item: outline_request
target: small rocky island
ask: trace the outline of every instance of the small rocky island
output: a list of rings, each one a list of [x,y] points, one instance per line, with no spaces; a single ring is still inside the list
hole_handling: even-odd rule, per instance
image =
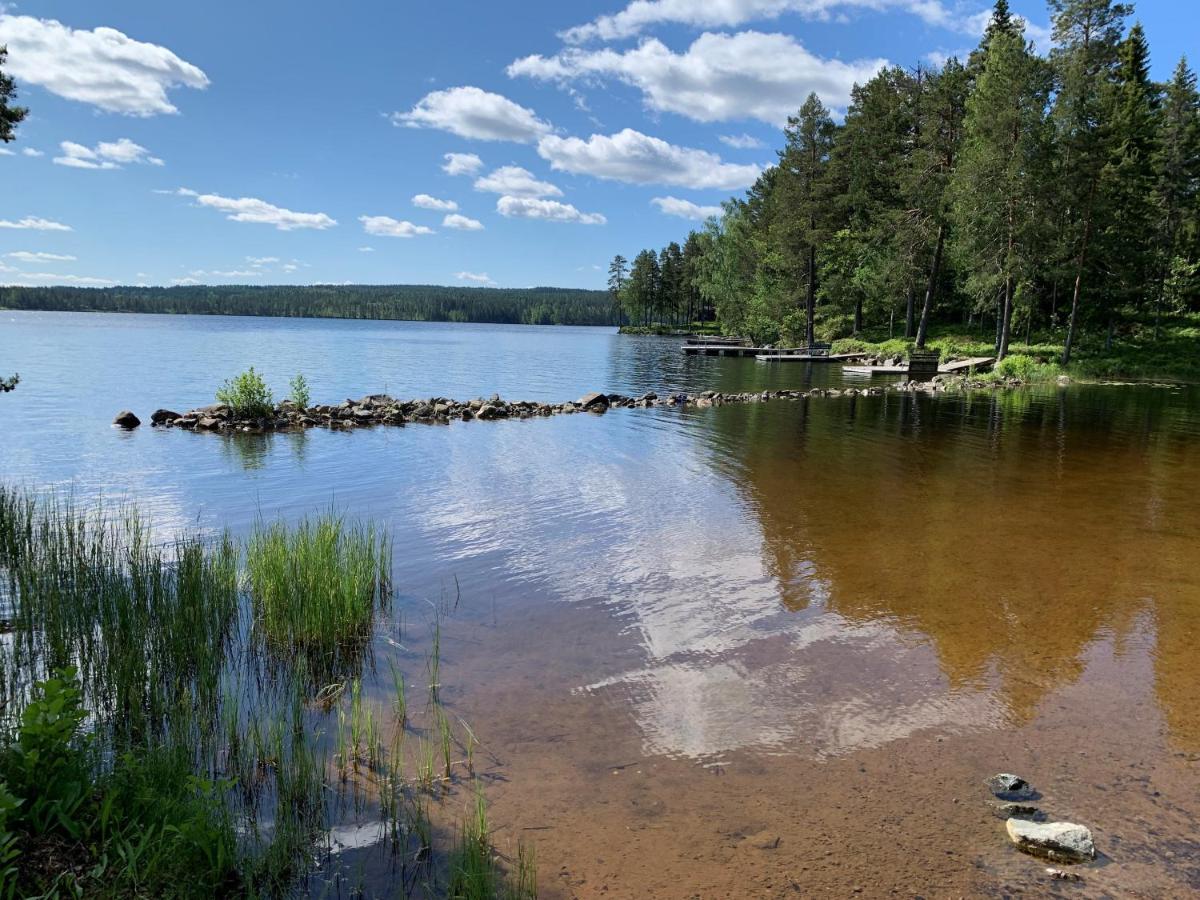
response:
[[[152,426],[211,432],[257,432],[298,430],[316,427],[348,429],[377,425],[448,424],[452,421],[521,419],[587,412],[600,414],[612,408],[701,407],[831,397],[879,396],[890,390],[897,391],[939,393],[954,390],[1020,386],[1018,379],[981,382],[959,376],[938,375],[928,382],[901,381],[888,387],[876,386],[730,393],[714,392],[657,394],[651,391],[635,397],[612,393],[590,392],[577,400],[558,403],[531,401],[506,401],[497,395],[465,401],[443,398],[399,400],[385,394],[372,394],[357,400],[348,399],[336,405],[321,404],[302,408],[286,400],[276,405],[269,416],[240,417],[231,406],[218,403],[181,413],[161,408],[151,415]],[[128,410],[120,412],[112,424],[128,429],[140,426],[140,419]]]

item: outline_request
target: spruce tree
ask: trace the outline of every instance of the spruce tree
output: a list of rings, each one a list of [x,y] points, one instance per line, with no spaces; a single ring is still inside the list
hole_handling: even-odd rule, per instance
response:
[[[12,105],[17,95],[16,85],[12,77],[5,74],[3,68],[7,58],[7,46],[0,46],[0,142],[9,143],[15,139],[15,128],[27,115],[29,109]]]

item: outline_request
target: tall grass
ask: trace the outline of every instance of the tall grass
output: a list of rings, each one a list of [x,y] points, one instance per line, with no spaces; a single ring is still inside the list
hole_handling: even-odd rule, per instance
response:
[[[134,507],[79,504],[0,487],[0,702],[0,896],[278,896],[294,893],[320,856],[323,836],[339,817],[344,791],[354,790],[356,813],[375,808],[402,864],[396,892],[439,894],[480,881],[452,875],[477,871],[487,828],[472,826],[475,858],[435,850],[432,816],[458,783],[450,721],[440,691],[441,621],[432,627],[430,703],[419,731],[415,775],[405,777],[405,733],[409,712],[402,673],[393,669],[388,691],[397,721],[388,747],[362,665],[378,615],[391,605],[391,547],[385,535],[370,526],[350,526],[334,515],[256,528],[245,547],[228,536],[182,535],[163,542]],[[491,896],[507,895],[529,879],[522,850],[511,875],[487,851]],[[473,769],[474,735],[466,724],[467,768]],[[41,765],[21,769],[38,740]],[[343,732],[331,748],[335,724]]]
[[[391,597],[390,575],[392,562],[390,539],[371,525],[348,525],[343,518],[331,514],[314,519],[306,518],[295,526],[259,523],[247,545],[247,568],[258,628],[269,645],[284,654],[304,654],[318,679],[353,673],[372,632],[377,609],[388,609]]]

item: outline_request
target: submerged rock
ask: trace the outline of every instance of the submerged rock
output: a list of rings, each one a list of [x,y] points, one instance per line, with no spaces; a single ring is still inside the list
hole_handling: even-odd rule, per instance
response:
[[[1035,805],[1024,802],[991,801],[990,807],[995,815],[1002,819],[1017,818],[1036,820],[1041,816],[1041,810]]]
[[[1076,863],[1089,861],[1095,858],[1096,854],[1092,833],[1086,826],[1067,822],[1036,823],[1025,819],[1009,818],[1006,823],[1006,830],[1013,843],[1023,852],[1060,862]]]
[[[136,428],[141,424],[141,420],[131,411],[127,410],[123,410],[117,414],[112,423],[114,425],[127,430],[131,430]]]
[[[995,796],[1005,800],[1014,801],[1031,799],[1035,798],[1035,793],[1029,783],[1019,776],[1009,773],[999,773],[988,778],[986,783],[989,789]]]

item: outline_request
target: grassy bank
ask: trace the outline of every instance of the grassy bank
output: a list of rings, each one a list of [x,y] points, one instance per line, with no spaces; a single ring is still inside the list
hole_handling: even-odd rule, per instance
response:
[[[1107,349],[1104,334],[1084,334],[1077,344],[1071,363],[1065,368],[1060,365],[1063,347],[1058,336],[1033,333],[1029,341],[1015,340],[1010,344],[1009,356],[997,366],[996,375],[1031,381],[1053,380],[1063,375],[1080,380],[1129,379],[1200,382],[1200,316],[1179,317],[1165,324],[1155,340],[1153,322],[1144,322],[1121,336]],[[942,360],[995,355],[992,335],[944,327],[933,331],[926,345],[928,349],[941,351]],[[833,342],[833,352],[863,352],[882,357],[907,357],[913,341],[866,333],[862,337],[840,339]]]
[[[328,514],[295,525],[261,524],[247,542],[180,534],[163,543],[135,508],[86,509],[0,486],[0,613],[6,633],[0,645],[0,896],[92,897],[211,896],[272,897],[302,889],[319,861],[324,872],[337,872],[328,829],[349,820],[376,822],[394,881],[389,894],[462,897],[533,896],[532,857],[520,848],[511,867],[501,867],[489,841],[485,809],[474,771],[475,736],[441,700],[440,616],[434,614],[426,662],[429,701],[415,712],[406,700],[404,673],[391,667],[386,679],[377,678],[370,639],[391,604],[390,542],[384,534]]]

